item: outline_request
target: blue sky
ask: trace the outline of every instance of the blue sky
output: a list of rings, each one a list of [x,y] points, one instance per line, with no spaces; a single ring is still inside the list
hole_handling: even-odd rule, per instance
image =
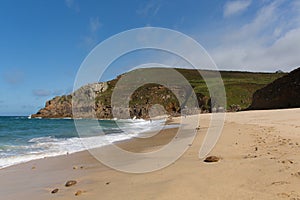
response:
[[[0,115],[28,115],[34,113],[40,108],[44,106],[45,101],[57,95],[67,94],[71,91],[76,73],[85,57],[100,42],[118,33],[129,29],[148,26],[161,27],[177,30],[194,38],[207,50],[220,69],[233,70],[264,71],[275,71],[279,69],[289,71],[297,67],[300,62],[300,2],[283,0],[245,0],[231,1],[209,0],[205,1],[191,0],[182,1],[174,0],[152,0],[148,1],[138,0],[119,1],[75,0],[56,0],[50,1],[28,0],[24,1],[2,0],[0,6],[0,95]],[[126,71],[126,67],[117,67],[106,75],[106,79],[112,78],[118,74]]]

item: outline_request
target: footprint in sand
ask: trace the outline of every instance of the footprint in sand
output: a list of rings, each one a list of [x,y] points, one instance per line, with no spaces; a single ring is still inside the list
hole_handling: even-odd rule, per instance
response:
[[[297,173],[293,173],[290,175],[295,176],[300,178],[300,172],[295,172]]]
[[[286,181],[275,181],[277,182],[272,182],[271,185],[279,185],[290,184],[290,182]]]

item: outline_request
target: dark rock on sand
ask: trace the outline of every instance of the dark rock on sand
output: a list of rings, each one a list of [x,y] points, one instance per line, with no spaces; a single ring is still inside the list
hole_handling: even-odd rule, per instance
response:
[[[67,181],[65,185],[67,187],[69,187],[74,185],[78,182],[74,180],[69,180],[71,181]]]
[[[58,192],[60,190],[57,188],[53,190],[52,189],[51,193],[54,194]]]
[[[213,162],[217,162],[221,159],[219,157],[215,156],[210,156],[208,157],[203,161],[209,163]]]

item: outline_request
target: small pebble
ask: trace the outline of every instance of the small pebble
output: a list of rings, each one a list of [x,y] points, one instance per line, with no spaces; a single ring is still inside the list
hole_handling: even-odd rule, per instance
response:
[[[54,194],[58,192],[60,190],[57,188],[53,190],[52,189],[51,193]]]
[[[204,161],[205,162],[209,162],[207,163],[213,162],[217,162],[221,159],[219,157],[215,156],[211,156],[207,157]]]
[[[74,185],[78,182],[74,180],[69,180],[71,181],[67,181],[65,185],[67,187],[69,187]]]

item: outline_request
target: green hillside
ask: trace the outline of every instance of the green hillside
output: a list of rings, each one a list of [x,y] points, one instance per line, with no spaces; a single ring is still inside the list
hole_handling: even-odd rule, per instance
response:
[[[257,90],[261,88],[279,78],[286,74],[284,73],[256,73],[248,72],[226,71],[221,71],[220,73],[222,77],[227,97],[227,107],[234,104],[240,105],[242,109],[247,108],[251,104],[252,98],[253,93]],[[194,89],[195,93],[201,93],[206,96],[209,96],[208,90],[204,81],[196,70],[184,69],[177,69],[182,75],[186,77],[189,82],[190,82]]]

